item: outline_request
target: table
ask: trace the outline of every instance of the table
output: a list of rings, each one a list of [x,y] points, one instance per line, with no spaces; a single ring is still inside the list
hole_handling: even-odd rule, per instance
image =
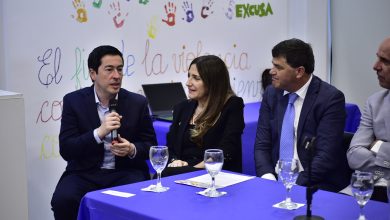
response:
[[[82,199],[79,210],[78,220],[96,220],[155,219],[170,220],[181,219],[195,220],[206,219],[243,219],[247,220],[256,219],[291,219],[295,216],[306,214],[306,206],[291,211],[271,207],[276,203],[282,201],[285,197],[285,189],[282,183],[259,178],[255,178],[223,189],[228,194],[218,198],[210,198],[195,194],[202,189],[174,183],[174,180],[185,179],[205,174],[204,170],[168,177],[162,179],[162,184],[171,188],[165,193],[142,192],[140,189],[156,183],[152,180],[110,188],[110,190],[137,194],[129,199],[100,193],[108,189],[87,193]],[[359,208],[354,198],[346,195],[319,190],[314,195],[312,207],[313,215],[318,215],[328,219],[346,220],[358,218]],[[364,209],[367,218],[376,220],[389,219],[390,213],[389,204],[375,201],[369,201]],[[292,200],[301,203],[305,203],[305,188],[300,186],[294,186],[291,192]]]
[[[243,173],[250,175],[255,175],[254,149],[254,145],[257,127],[257,123],[259,115],[259,110],[262,102],[256,102],[254,103],[249,103],[245,104],[244,111],[244,118],[245,126],[242,137],[242,165]],[[359,109],[357,105],[348,103],[347,102],[346,107],[347,117],[345,127],[345,131],[352,132],[356,131],[360,121],[361,114]],[[166,145],[166,134],[169,130],[170,122],[158,121],[154,121],[153,124],[156,134],[159,145]],[[153,168],[150,169],[153,171]]]

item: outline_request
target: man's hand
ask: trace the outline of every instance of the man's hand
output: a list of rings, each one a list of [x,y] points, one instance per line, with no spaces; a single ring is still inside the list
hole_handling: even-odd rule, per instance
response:
[[[135,152],[135,145],[132,143],[123,138],[118,135],[118,142],[113,142],[111,147],[111,151],[114,155],[122,157],[127,156],[133,156]]]
[[[119,129],[121,125],[120,121],[122,117],[118,113],[114,112],[110,112],[112,113],[107,114],[102,122],[102,123],[98,129],[97,132],[98,135],[101,140],[105,138],[104,137],[112,131],[112,130]]]

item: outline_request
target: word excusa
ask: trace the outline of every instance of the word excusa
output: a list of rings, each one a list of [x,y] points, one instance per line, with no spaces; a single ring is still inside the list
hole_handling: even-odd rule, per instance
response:
[[[242,4],[237,4],[236,7],[236,17],[241,18],[241,17],[244,18],[254,16],[260,16],[258,17],[268,16],[268,14],[273,14],[273,12],[270,4],[268,2],[265,6],[265,3],[262,3],[258,5]]]

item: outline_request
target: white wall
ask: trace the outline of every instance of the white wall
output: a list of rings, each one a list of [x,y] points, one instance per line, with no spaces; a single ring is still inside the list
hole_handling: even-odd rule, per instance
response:
[[[361,110],[364,105],[366,99],[373,93],[381,89],[377,79],[376,74],[372,68],[376,58],[376,53],[379,45],[385,37],[390,36],[390,0],[377,0],[373,1],[359,0],[331,0],[331,7],[332,29],[332,52],[333,56],[332,61],[332,83],[342,91],[344,92],[347,102],[357,103]]]
[[[288,12],[289,16],[288,25],[289,30],[288,32],[289,38],[298,38],[311,44],[315,58],[315,67],[314,74],[325,81],[329,81],[330,59],[329,49],[328,42],[329,44],[328,33],[328,11],[329,7],[328,0],[318,0],[314,1],[310,0],[293,0],[288,2],[289,6]]]
[[[330,62],[330,49],[328,44],[330,39],[328,37],[328,28],[329,24],[328,20],[329,0],[318,0],[314,1],[312,0],[308,0],[307,13],[307,25],[308,29],[307,34],[307,41],[311,43],[312,45],[316,63],[315,70],[315,75],[319,76],[324,80],[329,82]]]
[[[6,90],[6,77],[5,70],[4,49],[4,34],[3,36],[4,30],[4,20],[2,16],[0,16],[1,20],[0,21],[0,90]],[[0,12],[3,12],[3,1],[0,1]],[[3,13],[2,14],[3,16]]]

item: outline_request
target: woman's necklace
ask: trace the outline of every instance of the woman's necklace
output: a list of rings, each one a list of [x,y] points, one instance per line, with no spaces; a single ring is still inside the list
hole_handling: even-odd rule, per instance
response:
[[[195,125],[195,122],[199,115],[202,113],[203,109],[204,108],[197,107],[191,119],[191,124],[194,125]]]

